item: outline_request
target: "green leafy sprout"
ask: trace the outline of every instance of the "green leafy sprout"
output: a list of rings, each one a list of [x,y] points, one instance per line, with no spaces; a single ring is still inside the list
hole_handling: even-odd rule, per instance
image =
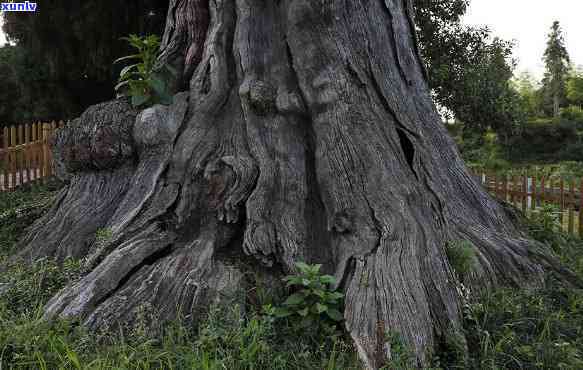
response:
[[[125,66],[120,73],[118,83],[114,88],[120,94],[131,97],[133,107],[149,106],[156,104],[163,104],[168,105],[172,103],[172,97],[169,92],[168,88],[170,77],[176,75],[176,71],[171,67],[165,64],[161,71],[156,70],[156,62],[158,55],[160,43],[159,37],[155,35],[151,35],[142,37],[133,34],[121,39],[127,41],[138,53],[117,59],[114,64],[131,61],[136,63]]]
[[[288,319],[292,326],[299,330],[314,329],[318,330],[321,329],[328,332],[335,330],[336,325],[343,320],[342,305],[343,294],[337,291],[332,288],[335,282],[335,277],[328,275],[323,275],[320,271],[322,266],[318,264],[314,265],[310,265],[300,262],[296,264],[298,273],[294,275],[290,275],[284,278],[288,286],[296,291],[286,299],[281,306],[277,307],[265,306],[264,310],[278,319]]]

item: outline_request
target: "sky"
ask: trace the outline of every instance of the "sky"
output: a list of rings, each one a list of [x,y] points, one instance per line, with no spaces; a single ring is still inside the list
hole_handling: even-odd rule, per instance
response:
[[[489,27],[495,36],[508,40],[514,40],[516,44],[514,54],[518,61],[517,73],[527,70],[533,73],[537,78],[541,78],[544,71],[542,58],[546,44],[547,35],[554,20],[560,20],[565,35],[566,45],[572,61],[576,66],[583,65],[583,0],[471,0],[471,6],[463,21],[468,25],[484,25]],[[5,43],[5,36],[0,29],[0,46]]]
[[[541,78],[544,72],[544,65],[542,59],[546,45],[547,36],[554,20],[558,20],[561,24],[565,38],[566,46],[571,58],[572,63],[578,66],[583,66],[583,0],[471,0],[470,8],[464,19],[465,24],[488,26],[495,36],[508,40],[514,40],[516,44],[514,51],[514,57],[518,59],[517,73],[527,70],[533,73],[537,78]]]

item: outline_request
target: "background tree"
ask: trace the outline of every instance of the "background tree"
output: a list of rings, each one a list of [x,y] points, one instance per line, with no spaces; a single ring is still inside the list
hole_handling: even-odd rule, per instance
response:
[[[521,72],[513,81],[514,87],[520,96],[525,114],[530,118],[542,115],[542,108],[541,110],[542,103],[538,91],[540,88],[540,84],[530,72]]]
[[[559,21],[555,21],[551,28],[551,32],[548,37],[547,46],[543,59],[545,63],[546,71],[542,82],[545,96],[552,99],[553,117],[559,117],[561,104],[565,101],[565,82],[569,68],[569,56],[565,44]]]
[[[569,76],[567,82],[566,88],[567,94],[567,98],[571,104],[578,106],[583,109],[583,70],[574,70]]]
[[[506,138],[521,127],[524,116],[519,96],[515,92],[511,85],[514,67],[512,59],[512,44],[496,38],[492,39],[488,29],[471,27],[462,24],[461,20],[469,5],[469,0],[441,0],[433,1],[424,0],[417,2],[416,17],[421,51],[427,66],[430,86],[434,92],[437,103],[446,108],[460,121],[464,123],[465,136],[472,133],[482,133],[490,127]]]
[[[129,1],[122,2],[110,0],[73,2],[66,0],[51,1],[38,1],[38,11],[34,13],[3,13],[4,21],[3,28],[9,40],[17,46],[19,55],[25,55],[25,67],[10,71],[22,88],[17,89],[18,96],[17,100],[2,101],[3,105],[17,108],[7,119],[11,123],[39,119],[56,119],[69,118],[79,114],[91,104],[110,99],[114,96],[113,88],[121,67],[111,63],[120,55],[127,54],[129,50],[127,43],[119,39],[131,33],[147,34],[146,33],[162,34],[168,2],[163,0]]]

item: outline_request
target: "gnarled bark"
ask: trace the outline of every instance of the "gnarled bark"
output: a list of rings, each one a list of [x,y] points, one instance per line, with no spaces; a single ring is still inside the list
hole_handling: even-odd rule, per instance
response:
[[[55,152],[61,175],[71,180],[52,210],[36,224],[24,241],[24,256],[84,257],[90,272],[80,281],[56,295],[46,307],[46,317],[77,316],[92,328],[131,321],[143,304],[155,308],[161,321],[180,316],[192,317],[210,301],[241,291],[243,282],[240,266],[224,258],[224,252],[245,251],[276,271],[292,272],[296,261],[320,262],[335,276],[346,294],[345,323],[367,368],[379,368],[392,354],[384,338],[386,331],[400,332],[414,353],[417,366],[427,365],[434,348],[449,334],[462,338],[460,303],[455,276],[445,254],[446,241],[463,238],[474,243],[479,263],[470,281],[474,290],[502,284],[538,284],[548,269],[576,281],[536,244],[524,238],[498,203],[475,182],[465,168],[432,103],[423,68],[416,49],[411,0],[314,1],[310,0],[245,0],[229,1],[171,0],[161,62],[180,66],[181,76],[175,86],[188,86],[188,91],[177,94],[171,107],[157,105],[137,113],[122,99],[94,107],[57,135]],[[97,229],[109,229],[108,240],[94,240]]]

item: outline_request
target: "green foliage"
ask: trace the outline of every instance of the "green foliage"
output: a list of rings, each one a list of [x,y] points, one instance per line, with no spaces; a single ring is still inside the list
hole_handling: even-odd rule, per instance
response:
[[[505,159],[505,153],[498,139],[498,135],[491,131],[485,133],[473,132],[467,130],[462,133],[465,135],[457,139],[460,151],[464,159],[470,167],[475,167],[497,173],[502,173],[508,171],[512,165]]]
[[[158,54],[160,43],[158,36],[152,35],[144,37],[140,37],[136,35],[131,35],[128,37],[124,38],[138,53],[117,59],[115,63],[123,62],[131,60],[137,62],[123,68],[120,74],[115,90],[131,97],[131,102],[135,107],[146,106],[159,103],[167,105],[173,103],[168,88],[170,75],[173,71],[170,66],[164,64],[162,72],[155,69],[155,64]]]
[[[565,46],[564,37],[559,22],[555,21],[552,26],[550,34],[548,36],[547,47],[544,54],[544,59],[546,70],[543,80],[543,92],[547,97],[547,99],[552,100],[553,110],[553,116],[558,117],[560,105],[566,100],[565,82],[568,73],[570,58]]]
[[[4,266],[4,270],[0,277],[0,285],[1,289],[0,298],[5,310],[13,311],[16,314],[33,314],[39,309],[56,293],[68,283],[78,278],[81,270],[81,264],[77,261],[69,259],[60,264],[50,259],[42,259],[28,265],[26,265],[21,262],[14,262]]]
[[[550,275],[542,289],[517,289],[503,288],[488,293],[465,308],[465,329],[470,351],[470,362],[466,368],[485,369],[578,369],[583,368],[583,291],[562,285]],[[552,207],[544,207],[529,223],[528,228],[531,236],[552,248],[564,264],[583,278],[583,240],[556,230],[556,216]]]
[[[527,119],[532,119],[543,114],[541,106],[542,106],[541,95],[537,92],[540,88],[539,83],[534,77],[533,75],[528,72],[523,72],[512,81],[514,88],[519,94],[523,110],[526,115]]]
[[[398,369],[413,369],[415,368],[411,365],[413,361],[413,354],[404,341],[400,333],[396,332],[389,332],[385,334],[385,342],[390,346],[391,354],[391,358],[381,369],[385,370]]]
[[[25,208],[29,206],[49,199],[53,197],[60,186],[58,183],[49,183],[45,185],[30,187],[23,187],[11,192],[0,192],[0,261],[8,255],[12,254],[16,243],[26,228],[32,224],[39,214],[33,212],[24,216],[18,216],[19,209]]]
[[[536,291],[501,289],[487,295],[478,303],[472,305],[467,315],[470,352],[474,354],[472,360],[473,368],[496,369],[578,369],[583,367],[583,296],[581,292],[568,289],[548,283],[545,289]]]
[[[212,307],[206,319],[202,321],[198,330],[180,321],[165,323],[163,334],[155,337],[148,336],[138,330],[133,330],[125,334],[102,331],[99,336],[87,332],[75,322],[57,320],[49,323],[42,319],[42,307],[56,290],[75,276],[74,269],[69,269],[66,264],[60,270],[52,263],[41,262],[42,267],[31,267],[27,272],[4,271],[1,275],[1,281],[9,280],[19,286],[0,295],[0,367],[23,369],[190,369],[198,370],[243,369],[358,369],[359,365],[354,349],[341,338],[329,338],[315,345],[303,337],[294,337],[282,332],[271,317],[266,317],[251,311],[243,316],[244,310],[237,305],[225,308]],[[46,293],[36,286],[48,288]]]
[[[560,115],[561,119],[572,122],[577,123],[579,127],[583,125],[583,110],[581,107],[575,106],[570,106],[561,109],[561,113]]]
[[[65,111],[71,110],[71,102],[65,101],[64,96],[68,96],[67,92],[52,81],[49,75],[49,69],[46,63],[36,63],[27,49],[20,46],[13,46],[7,45],[0,48],[0,79],[3,83],[3,87],[0,91],[0,124],[19,123],[39,119],[61,118],[56,116],[53,111],[56,107]]]
[[[446,248],[446,252],[449,262],[461,280],[473,271],[476,262],[475,247],[471,242],[464,240],[447,243]]]
[[[98,229],[96,233],[96,241],[99,243],[105,243],[111,239],[113,235],[112,230],[107,228],[101,228],[103,229]]]
[[[343,320],[342,309],[342,302],[343,294],[332,289],[331,285],[335,283],[334,277],[327,275],[322,275],[320,271],[322,265],[309,265],[299,261],[296,265],[299,274],[285,277],[288,286],[296,291],[286,299],[280,307],[265,306],[265,312],[280,319],[287,318],[295,329],[299,331],[310,331],[316,333],[334,334],[337,324]]]
[[[418,30],[420,49],[427,66],[430,85],[440,106],[444,107],[458,119],[466,124],[466,129],[482,132],[490,128],[508,137],[515,134],[523,123],[525,118],[520,96],[512,87],[510,82],[513,75],[514,63],[512,59],[512,43],[491,37],[491,32],[486,28],[476,28],[463,25],[462,18],[469,4],[467,0],[416,1],[416,20]]]
[[[578,106],[579,108],[583,107],[583,71],[573,71],[569,77],[568,77],[566,86],[567,98],[571,104]]]
[[[72,2],[67,0],[53,0],[48,5],[44,2],[39,2],[40,11],[33,13],[3,13],[3,29],[17,54],[15,63],[11,63],[9,68],[0,68],[0,74],[11,74],[15,81],[5,85],[9,80],[1,79],[11,97],[0,93],[0,107],[10,107],[7,119],[0,119],[2,123],[21,123],[25,121],[74,118],[90,105],[112,99],[114,86],[120,69],[111,63],[117,56],[127,54],[130,48],[118,38],[131,33],[159,34],[163,33],[169,1],[153,0],[131,1],[105,0],[92,0]]]
[[[549,238],[555,237],[555,233],[561,229],[560,218],[560,211],[557,205],[550,204],[546,204],[541,207],[537,207],[532,213],[530,218],[531,222],[530,231],[532,236],[536,239],[542,241],[549,241]]]

